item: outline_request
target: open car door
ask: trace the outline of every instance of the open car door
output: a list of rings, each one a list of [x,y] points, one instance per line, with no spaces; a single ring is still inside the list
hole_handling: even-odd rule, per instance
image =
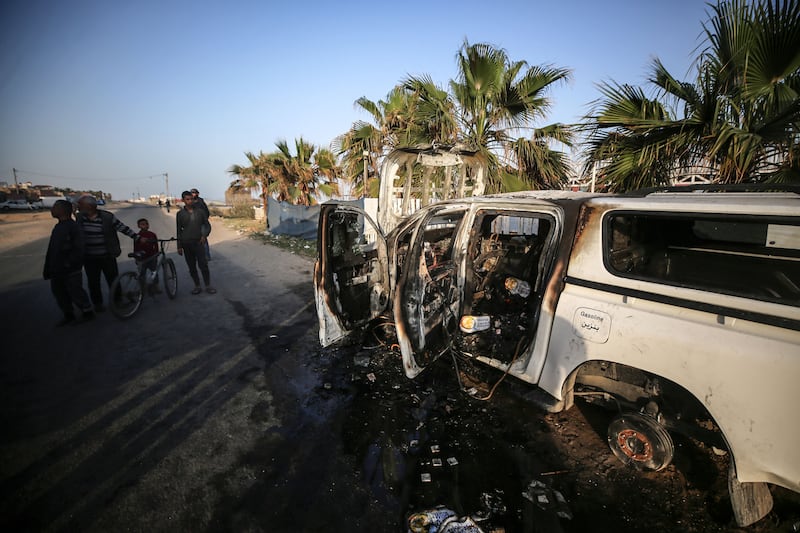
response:
[[[373,220],[361,208],[340,204],[325,204],[321,206],[318,229],[318,257],[315,267],[314,281],[316,305],[319,322],[319,335],[321,346],[328,346],[379,316],[387,307],[389,299],[389,288],[387,250],[385,238]]]
[[[448,349],[451,334],[458,326],[458,315],[461,299],[458,276],[458,264],[463,260],[458,240],[460,227],[467,211],[465,207],[434,210],[423,218],[414,231],[399,279],[394,308],[394,317],[406,375],[411,379],[421,372],[424,368]]]

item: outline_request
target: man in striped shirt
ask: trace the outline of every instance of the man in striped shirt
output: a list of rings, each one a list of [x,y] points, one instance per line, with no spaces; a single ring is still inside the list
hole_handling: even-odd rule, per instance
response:
[[[78,201],[79,214],[77,220],[83,232],[85,245],[84,268],[86,273],[91,300],[96,311],[101,311],[105,310],[100,281],[101,272],[103,274],[109,287],[119,274],[116,258],[121,254],[121,248],[117,232],[122,233],[135,240],[139,237],[134,231],[119,220],[113,213],[98,209],[95,197],[90,195],[84,195]]]

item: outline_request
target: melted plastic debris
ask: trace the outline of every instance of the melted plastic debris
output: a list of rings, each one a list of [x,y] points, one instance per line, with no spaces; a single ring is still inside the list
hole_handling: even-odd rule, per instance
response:
[[[412,514],[408,519],[408,530],[412,533],[435,533],[439,532],[444,521],[452,517],[456,517],[456,512],[441,506],[436,508]]]
[[[455,512],[442,506],[436,508],[412,514],[408,520],[408,531],[411,533],[483,533],[483,529],[477,524],[473,518],[469,516],[463,517],[458,517]]]
[[[452,517],[444,521],[440,530],[441,533],[483,533],[483,529],[474,521],[472,517],[467,516],[462,518]]]
[[[550,511],[554,511],[559,518],[571,520],[573,516],[567,505],[566,499],[560,492],[549,487],[540,481],[533,480],[521,495],[535,504],[541,509]]]
[[[370,357],[368,353],[364,352],[360,352],[353,357],[353,361],[354,365],[364,367],[368,367],[370,363]]]

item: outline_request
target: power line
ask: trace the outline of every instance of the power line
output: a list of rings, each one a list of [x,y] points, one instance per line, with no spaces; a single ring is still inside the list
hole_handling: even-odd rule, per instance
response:
[[[121,182],[142,181],[158,177],[164,177],[166,173],[160,173],[147,176],[132,177],[126,178],[92,178],[72,176],[65,176],[42,173],[29,170],[17,169],[18,174],[32,175],[40,177],[44,177],[54,179],[59,179],[75,181],[109,182]]]

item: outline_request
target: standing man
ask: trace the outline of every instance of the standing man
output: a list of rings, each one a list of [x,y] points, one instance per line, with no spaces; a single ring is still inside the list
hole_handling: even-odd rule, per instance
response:
[[[206,203],[203,198],[199,196],[199,190],[194,188],[190,191],[194,198],[194,207],[198,209],[202,209],[206,214],[207,217],[210,221],[210,211]],[[206,239],[204,246],[207,261],[211,259],[210,253],[210,249],[208,239]],[[208,226],[208,232],[206,236],[210,235],[211,227],[209,221]]]
[[[50,280],[51,290],[64,316],[57,326],[62,326],[75,321],[73,304],[81,310],[83,319],[88,320],[94,318],[91,302],[82,285],[82,272],[84,253],[84,239],[79,226],[72,218],[72,204],[66,200],[57,200],[51,208],[51,215],[59,221],[52,231],[46,255],[43,273],[44,279]]]
[[[84,195],[78,201],[79,212],[77,221],[81,228],[84,237],[85,245],[84,267],[87,277],[90,295],[96,311],[105,311],[99,275],[103,274],[109,288],[118,275],[118,267],[116,259],[121,253],[121,249],[117,232],[125,234],[135,240],[139,237],[133,230],[124,224],[111,212],[97,209],[97,202],[94,196]]]
[[[210,284],[210,274],[204,248],[204,244],[210,229],[206,212],[194,206],[195,199],[191,191],[184,191],[181,196],[185,206],[176,214],[176,235],[178,243],[178,254],[184,256],[195,286],[191,292],[196,295],[202,291],[198,274],[198,266],[207,292],[213,294],[217,292]]]

